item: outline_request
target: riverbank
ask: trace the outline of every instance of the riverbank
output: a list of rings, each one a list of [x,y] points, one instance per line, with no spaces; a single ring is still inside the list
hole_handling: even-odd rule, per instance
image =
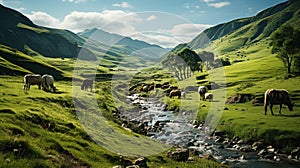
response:
[[[251,143],[247,142],[240,138],[231,136],[225,131],[214,131],[213,135],[208,135],[205,131],[210,129],[202,122],[190,122],[190,115],[187,111],[180,114],[177,112],[171,111],[166,108],[166,104],[159,102],[158,99],[152,98],[144,98],[136,95],[134,96],[128,96],[134,105],[140,109],[136,111],[124,111],[119,115],[123,120],[123,127],[129,127],[129,129],[138,130],[144,134],[149,136],[152,138],[173,146],[188,149],[188,150],[201,158],[210,158],[223,164],[232,166],[233,167],[248,167],[253,164],[258,166],[269,167],[276,165],[286,167],[299,167],[300,164],[299,159],[299,149],[297,148],[293,149],[291,153],[287,153],[282,150],[271,145],[264,144],[263,142],[258,141]]]

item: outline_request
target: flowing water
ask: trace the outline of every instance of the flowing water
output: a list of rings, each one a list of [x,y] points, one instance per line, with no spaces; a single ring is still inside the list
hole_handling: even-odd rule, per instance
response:
[[[280,167],[285,168],[300,168],[300,162],[298,161],[286,159],[286,156],[279,156],[281,161],[274,161],[274,159],[262,159],[254,152],[242,152],[234,148],[227,148],[222,142],[216,142],[215,138],[205,133],[210,129],[203,124],[197,127],[190,121],[191,117],[189,113],[183,113],[179,114],[172,111],[166,111],[164,105],[159,102],[154,98],[140,98],[136,94],[127,98],[131,99],[133,104],[137,104],[140,106],[141,110],[137,112],[122,112],[122,116],[130,120],[138,121],[140,123],[145,123],[149,127],[154,127],[158,122],[161,129],[158,131],[148,131],[148,135],[164,143],[188,148],[193,151],[196,151],[199,157],[210,154],[216,161],[228,164],[232,167],[249,168],[255,168],[259,167],[268,168]]]

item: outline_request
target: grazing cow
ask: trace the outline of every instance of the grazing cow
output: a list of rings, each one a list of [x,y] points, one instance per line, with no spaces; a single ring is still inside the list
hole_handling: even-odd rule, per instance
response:
[[[149,88],[148,84],[142,84],[140,90],[140,92],[148,92],[148,88]]]
[[[89,87],[91,92],[92,92],[93,86],[93,80],[89,79],[85,79],[84,81],[83,79],[81,86],[81,90],[87,90]]]
[[[54,93],[56,91],[56,87],[54,85],[54,79],[52,75],[50,75],[46,74],[42,76],[42,88],[44,91],[51,92],[51,89]]]
[[[200,95],[200,101],[202,97],[202,100],[205,100],[205,93],[207,93],[208,89],[206,86],[199,86],[198,88],[198,92]]]
[[[38,85],[38,89],[41,89],[41,85],[42,79],[41,75],[37,74],[28,74],[24,76],[24,84],[23,89],[26,90],[30,90],[30,85]]]
[[[211,93],[205,93],[205,94],[204,100],[207,101],[205,100],[213,101],[213,94]]]
[[[291,102],[290,97],[288,91],[287,91],[283,89],[269,89],[265,92],[264,103],[265,116],[267,111],[267,106],[270,106],[271,114],[274,115],[272,109],[273,105],[280,105],[279,112],[279,114],[281,114],[282,104],[286,104],[290,112],[291,111],[293,110],[293,104]]]
[[[161,88],[163,89],[167,89],[171,86],[167,84],[168,85],[162,85]]]
[[[175,96],[178,96],[179,99],[181,96],[181,90],[172,90],[169,95],[170,99],[171,98]]]
[[[161,88],[162,86],[162,84],[157,84],[159,83],[155,84],[155,88]]]
[[[182,96],[185,100],[186,96],[186,92],[185,91],[181,91],[181,98]]]

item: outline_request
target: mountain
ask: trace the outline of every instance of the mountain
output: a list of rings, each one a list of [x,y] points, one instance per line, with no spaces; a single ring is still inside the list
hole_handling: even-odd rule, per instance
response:
[[[51,29],[43,27],[36,25],[30,20],[25,16],[19,12],[9,8],[0,5],[0,43],[7,46],[11,47],[23,52],[28,53],[32,50],[44,56],[49,57],[58,57],[75,58],[82,49],[87,53],[88,53],[85,59],[89,59],[95,60],[96,58],[94,54],[90,51],[86,49],[81,48],[78,44],[83,42],[84,40],[75,34],[69,31],[65,30]]]
[[[287,23],[295,26],[299,27],[300,23],[299,19],[300,17],[300,1],[294,0],[290,0],[264,10],[260,12],[256,15],[252,17],[238,19],[225,23],[223,23],[207,29],[201,33],[195,38],[190,42],[187,45],[193,49],[201,48],[213,41],[222,38],[222,41],[233,42],[234,40],[234,46],[227,49],[223,48],[224,51],[231,51],[235,49],[235,46],[241,46],[255,42],[268,37],[279,27],[283,24]]]
[[[146,43],[146,42],[140,40],[136,40],[129,37],[123,36],[116,34],[107,32],[103,30],[95,28],[91,29],[87,29],[82,32],[78,33],[78,35],[95,40],[96,40],[102,43],[113,46],[120,46],[125,49],[126,53],[129,54],[139,54],[145,56],[153,57],[157,58],[162,56],[163,55],[167,52],[167,49],[165,49],[158,45]]]

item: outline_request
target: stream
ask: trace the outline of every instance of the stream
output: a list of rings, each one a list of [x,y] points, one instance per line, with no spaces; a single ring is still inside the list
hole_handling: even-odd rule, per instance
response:
[[[217,140],[218,137],[206,134],[205,131],[210,129],[203,124],[195,126],[190,120],[190,114],[187,113],[179,114],[172,111],[165,110],[165,106],[156,99],[158,98],[142,98],[137,95],[127,96],[127,98],[131,100],[131,103],[139,106],[141,110],[137,112],[122,112],[121,115],[128,120],[137,121],[140,123],[144,123],[149,129],[159,125],[159,131],[148,130],[147,135],[166,144],[183,147],[195,152],[201,157],[205,155],[210,155],[218,162],[230,165],[230,167],[245,168],[254,168],[258,167],[269,168],[279,167],[288,168],[296,168],[300,167],[300,161],[289,159],[285,156],[280,154],[274,155],[263,157],[257,155],[257,151],[248,151],[244,152],[238,149],[251,147],[251,145],[240,143],[236,143],[233,145],[227,145]]]

